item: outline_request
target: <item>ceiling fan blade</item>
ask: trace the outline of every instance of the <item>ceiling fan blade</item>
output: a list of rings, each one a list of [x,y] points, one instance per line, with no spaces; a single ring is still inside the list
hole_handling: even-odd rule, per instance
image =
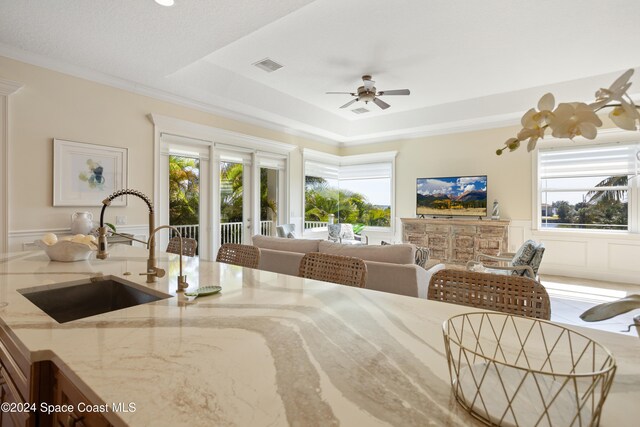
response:
[[[400,90],[395,90],[379,91],[378,96],[387,95],[408,95],[410,94],[410,90],[408,89],[402,89]]]
[[[359,100],[357,99],[359,98],[356,98],[341,106],[340,108],[345,108],[349,106]]]
[[[326,92],[326,94],[349,94],[353,96],[355,96],[355,93],[351,92]]]
[[[383,101],[378,98],[374,98],[373,101],[374,103],[384,110],[390,107],[390,105]]]

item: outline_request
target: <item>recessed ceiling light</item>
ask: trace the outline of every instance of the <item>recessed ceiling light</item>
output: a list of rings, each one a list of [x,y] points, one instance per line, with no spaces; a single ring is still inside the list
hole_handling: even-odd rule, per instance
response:
[[[174,0],[154,0],[156,3],[162,6],[169,7],[174,5]]]

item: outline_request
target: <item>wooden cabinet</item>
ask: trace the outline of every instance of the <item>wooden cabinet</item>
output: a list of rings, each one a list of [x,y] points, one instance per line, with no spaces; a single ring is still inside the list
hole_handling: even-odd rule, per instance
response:
[[[19,348],[2,327],[0,327],[0,402],[10,405],[9,410],[0,411],[0,427],[31,427],[35,426],[42,427],[98,426],[102,427],[110,425],[100,412],[82,410],[88,406],[94,406],[62,372],[58,370],[52,362],[48,361],[32,363],[20,353]],[[41,409],[41,404],[61,406],[67,404],[66,411],[53,411],[49,414]]]
[[[18,355],[14,358],[9,350],[13,345],[12,341],[3,339],[0,342],[0,402],[3,404],[9,404],[9,409],[0,411],[0,426],[26,426],[35,425],[35,414],[32,412],[27,404],[33,402],[31,399],[29,380],[31,372],[30,367],[27,361]],[[0,338],[4,338],[1,332]],[[26,365],[27,369],[23,370]]]
[[[14,383],[4,368],[0,368],[0,403],[9,403],[13,409],[0,411],[0,426],[24,426],[28,425],[30,415],[24,401],[18,392]]]
[[[64,410],[53,412],[53,425],[56,427],[106,427],[111,425],[99,411],[87,410],[96,407],[78,389],[64,374],[54,367],[53,378],[53,404]]]
[[[463,265],[470,260],[474,260],[479,253],[494,255],[507,251],[508,243],[508,228],[511,221],[505,220],[474,220],[434,218],[430,219],[402,218],[403,232],[403,241],[430,248],[431,258],[438,259],[446,263]]]

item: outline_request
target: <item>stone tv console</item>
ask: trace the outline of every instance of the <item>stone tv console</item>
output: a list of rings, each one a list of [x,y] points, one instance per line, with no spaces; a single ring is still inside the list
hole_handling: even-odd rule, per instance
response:
[[[477,254],[482,253],[490,255],[496,255],[501,252],[506,252],[508,247],[508,234],[509,220],[482,220],[431,218],[427,219],[413,218],[401,218],[402,226],[402,237],[403,241],[430,248],[431,257],[446,263],[457,264],[463,264],[470,260],[474,260]]]

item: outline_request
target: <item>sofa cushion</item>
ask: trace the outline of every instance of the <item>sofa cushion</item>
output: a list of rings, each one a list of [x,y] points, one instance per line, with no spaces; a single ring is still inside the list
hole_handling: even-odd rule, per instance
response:
[[[325,241],[320,241],[319,246],[319,252],[337,255],[357,257],[364,260],[390,263],[397,264],[415,264],[415,253],[416,247],[412,244],[403,244],[384,246],[354,245],[347,245]]]
[[[253,245],[260,248],[301,253],[318,252],[318,245],[321,240],[305,239],[298,239],[274,237],[258,235],[252,236]]]
[[[260,260],[258,267],[261,270],[269,271],[293,276],[297,276],[299,271],[299,266],[304,253],[293,252],[289,251],[283,251],[261,248],[260,253],[261,253]]]

